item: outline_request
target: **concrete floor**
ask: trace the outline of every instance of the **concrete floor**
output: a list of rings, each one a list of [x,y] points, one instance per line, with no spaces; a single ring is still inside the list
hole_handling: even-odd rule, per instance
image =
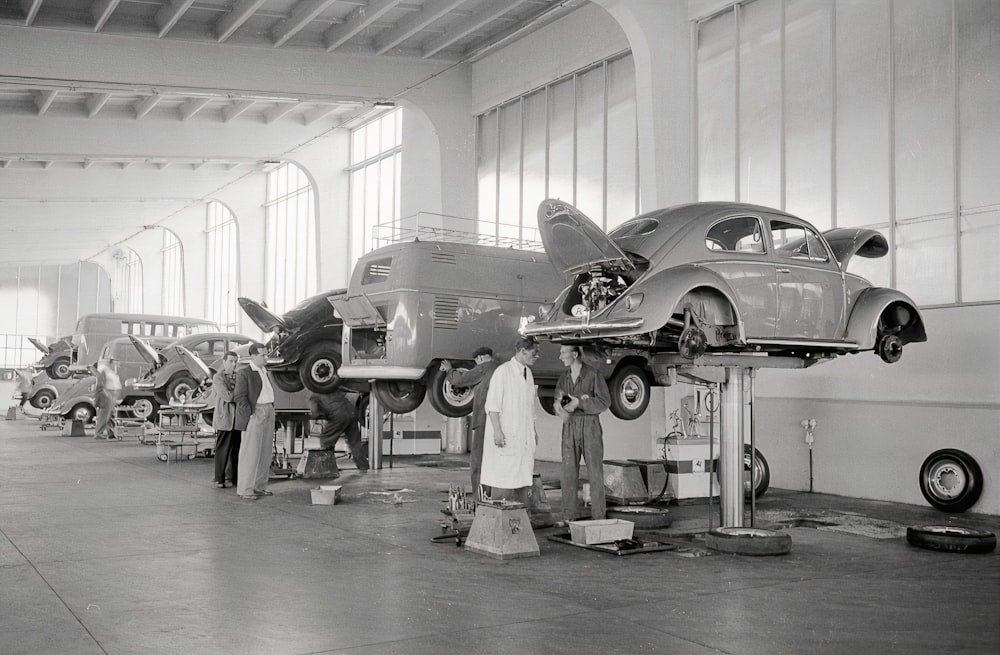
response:
[[[908,547],[903,537],[876,538],[858,533],[789,526],[794,545],[789,556],[754,558],[719,554],[691,557],[695,550],[618,557],[548,541],[555,529],[536,530],[541,557],[499,561],[429,540],[439,533],[449,484],[468,481],[455,456],[415,459],[395,458],[394,468],[365,473],[344,470],[344,502],[335,506],[311,506],[309,489],[316,481],[272,480],[273,497],[249,503],[211,485],[212,459],[161,463],[151,446],[68,437],[41,431],[33,420],[0,421],[0,654],[19,653],[299,653],[675,653],[1000,653],[1000,553],[967,556]],[[772,490],[760,499],[758,516],[849,518],[885,535],[909,525],[957,523],[1000,532],[1000,517],[967,514],[953,518],[929,508]],[[704,530],[709,517],[706,503],[676,505],[673,536]],[[544,479],[558,477],[555,464],[538,463]],[[373,492],[402,489],[403,504]]]

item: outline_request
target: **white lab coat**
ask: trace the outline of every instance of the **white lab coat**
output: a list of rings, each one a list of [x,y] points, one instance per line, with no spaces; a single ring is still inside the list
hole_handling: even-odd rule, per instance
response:
[[[532,371],[512,358],[497,368],[492,377],[485,407],[487,414],[484,443],[481,482],[486,485],[509,489],[531,486],[536,442],[533,416],[535,393]],[[492,420],[488,415],[492,412],[498,412],[502,429],[506,437],[506,444],[502,449],[494,443],[494,430]]]

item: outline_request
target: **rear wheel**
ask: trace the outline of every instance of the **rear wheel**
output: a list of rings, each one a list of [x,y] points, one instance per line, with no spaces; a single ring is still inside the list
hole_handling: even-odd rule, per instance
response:
[[[744,498],[750,499],[752,490],[754,498],[758,498],[766,492],[769,486],[770,475],[768,462],[758,449],[753,449],[753,457],[751,453],[751,448],[749,444],[744,444]]]
[[[458,387],[451,384],[447,379],[447,372],[435,367],[430,374],[428,384],[428,395],[431,405],[441,414],[447,417],[462,417],[471,413],[474,399],[474,392],[472,387]],[[463,371],[469,370],[463,366],[459,366],[454,370]]]
[[[650,387],[648,378],[643,368],[635,364],[624,364],[611,377],[608,384],[611,397],[611,404],[610,408],[613,415],[624,420],[634,420],[643,415],[648,406],[650,398]]]
[[[173,378],[167,385],[167,398],[170,400],[179,400],[182,393],[185,399],[190,398],[191,392],[198,388],[198,383],[191,377],[187,375],[180,375]]]
[[[69,420],[79,420],[88,423],[94,420],[95,414],[94,409],[89,405],[81,403],[72,408],[68,416]]]
[[[60,357],[46,368],[46,372],[54,379],[66,379],[70,377],[70,358],[66,357]]]
[[[338,372],[341,362],[340,347],[332,342],[321,342],[310,347],[299,364],[299,378],[304,387],[316,393],[329,393],[340,387],[341,381]]]
[[[283,391],[290,393],[301,391],[305,386],[299,376],[298,371],[271,371],[271,375],[276,386]]]
[[[46,409],[52,405],[56,399],[56,395],[52,390],[46,389],[42,389],[35,394],[29,401],[32,406],[42,410]]]
[[[385,410],[397,414],[403,414],[411,412],[417,409],[423,401],[426,393],[426,387],[422,380],[378,380],[373,383],[373,392],[379,402]]]

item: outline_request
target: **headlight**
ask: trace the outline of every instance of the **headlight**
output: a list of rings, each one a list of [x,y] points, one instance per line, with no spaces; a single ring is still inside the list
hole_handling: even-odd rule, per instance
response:
[[[636,293],[630,295],[625,298],[624,303],[625,309],[630,312],[636,311],[644,299],[644,294],[640,293]]]

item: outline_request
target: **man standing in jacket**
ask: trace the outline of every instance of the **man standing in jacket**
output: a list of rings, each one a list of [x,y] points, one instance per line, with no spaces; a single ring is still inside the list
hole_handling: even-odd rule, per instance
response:
[[[265,350],[263,344],[253,343],[249,346],[250,361],[249,366],[237,372],[234,395],[236,404],[234,428],[243,432],[237,467],[241,472],[237,481],[237,494],[245,500],[256,500],[260,497],[274,495],[267,488],[271,464],[274,429],[274,393],[265,368]]]
[[[217,434],[215,454],[215,475],[214,480],[216,488],[225,488],[228,484],[236,484],[238,480],[238,460],[241,441],[241,432],[235,429],[235,390],[237,354],[228,350],[223,357],[223,370],[214,375],[212,387],[215,394],[215,406],[213,418],[213,424]]]

